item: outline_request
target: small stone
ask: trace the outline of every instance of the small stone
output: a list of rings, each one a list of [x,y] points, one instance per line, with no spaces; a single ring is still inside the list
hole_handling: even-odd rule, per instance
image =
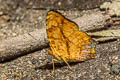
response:
[[[115,63],[117,64],[113,64],[111,68],[112,73],[118,75],[120,75],[120,63]]]

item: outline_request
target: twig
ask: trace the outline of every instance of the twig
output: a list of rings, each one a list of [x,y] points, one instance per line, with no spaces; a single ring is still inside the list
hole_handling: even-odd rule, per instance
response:
[[[94,32],[92,33],[88,33],[89,35],[94,36],[107,37],[120,37],[120,29],[116,29],[118,30],[106,30]]]

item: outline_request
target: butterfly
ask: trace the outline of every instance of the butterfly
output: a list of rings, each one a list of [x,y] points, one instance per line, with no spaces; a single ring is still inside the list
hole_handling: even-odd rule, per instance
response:
[[[58,60],[62,60],[63,61],[67,64],[70,69],[72,69],[68,62],[69,61],[83,61],[94,58],[95,50],[95,45],[93,41],[89,35],[87,35],[87,33],[83,31],[80,31],[78,25],[74,22],[66,18],[58,12],[51,10],[49,10],[46,19],[46,30],[49,43],[50,47],[50,50],[49,48],[48,53],[54,56],[54,59],[52,59],[53,67],[53,72],[51,73],[54,73],[54,69],[55,69],[54,65],[54,61]]]

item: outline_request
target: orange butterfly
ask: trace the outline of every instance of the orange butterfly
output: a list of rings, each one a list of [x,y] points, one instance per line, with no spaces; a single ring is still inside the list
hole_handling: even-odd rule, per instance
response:
[[[79,28],[76,23],[73,22],[67,19],[59,13],[54,11],[49,11],[47,15],[46,24],[47,35],[48,37],[50,48],[48,53],[54,56],[57,59],[52,59],[53,65],[53,74],[54,72],[54,61],[57,60],[62,60],[67,64],[70,69],[72,69],[67,61],[67,60],[70,61],[84,61],[88,59],[94,58],[95,50],[95,46],[90,36],[85,33],[86,32],[80,31],[79,32]]]

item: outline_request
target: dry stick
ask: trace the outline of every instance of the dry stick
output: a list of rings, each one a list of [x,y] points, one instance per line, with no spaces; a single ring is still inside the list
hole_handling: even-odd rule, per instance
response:
[[[100,41],[98,42],[105,41],[106,41],[120,38],[120,29],[116,29],[118,30],[106,30],[100,31],[89,33],[87,33],[91,36],[98,37],[100,38],[92,38],[96,41]]]
[[[95,12],[89,15],[84,15],[81,17],[79,17],[73,20],[75,22],[78,24],[80,30],[88,31],[89,29],[89,31],[92,30],[97,29],[104,28],[105,23],[106,25],[106,20],[107,20],[111,17],[108,15],[103,15],[102,12],[98,11],[99,12]]]
[[[47,47],[48,46],[48,42],[46,34],[46,30],[44,29],[40,29],[40,30],[32,32],[28,34],[21,35],[13,38],[10,38],[6,40],[0,42],[0,62],[5,62],[3,61],[9,60],[13,58],[15,58],[21,55],[24,55],[33,51],[37,50],[41,48]],[[83,16],[73,20],[74,21],[79,25],[81,30],[85,30],[99,28],[104,26],[105,22],[108,18],[109,17],[106,17],[99,12],[95,13],[88,15]],[[100,26],[101,25],[103,26]]]
[[[120,29],[116,29],[118,30],[106,30],[94,32],[92,33],[88,33],[89,35],[94,36],[107,37],[120,37]]]
[[[97,42],[103,42],[111,40],[115,40],[119,38],[117,37],[102,37],[98,38],[91,38]]]
[[[3,61],[10,60],[11,58],[15,58],[21,55],[24,55],[28,53],[39,49],[44,48],[48,46],[48,42],[45,29],[39,29],[41,30],[37,30],[33,32],[31,32],[28,34],[21,35],[13,38],[10,38],[1,42],[0,43],[0,62],[5,62]]]

